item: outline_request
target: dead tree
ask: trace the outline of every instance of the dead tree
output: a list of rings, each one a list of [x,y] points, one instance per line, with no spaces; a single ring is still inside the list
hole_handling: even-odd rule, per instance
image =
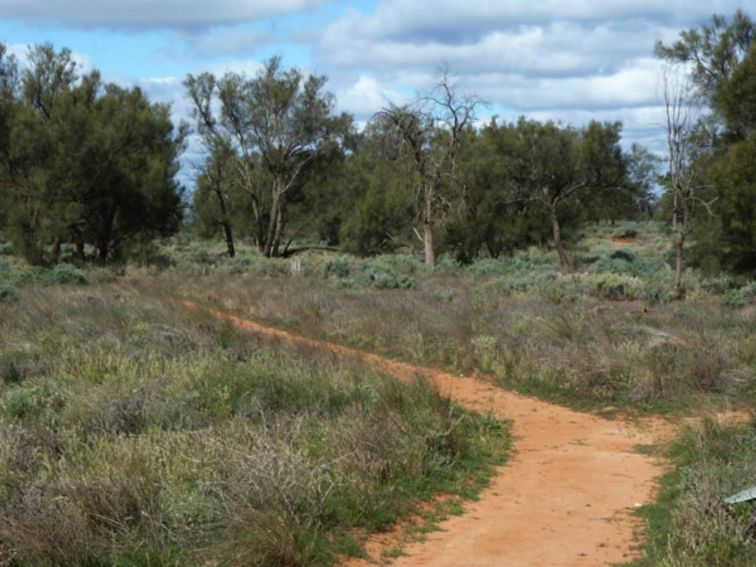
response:
[[[695,130],[699,124],[692,86],[689,81],[672,68],[667,68],[663,76],[663,92],[666,123],[667,161],[668,169],[667,190],[671,203],[671,213],[670,218],[675,254],[675,268],[674,285],[679,294],[682,288],[682,275],[684,267],[684,255],[686,241],[692,230],[692,213],[695,206],[703,206],[711,215],[710,202],[706,202],[696,195],[703,185],[699,169],[703,146],[700,133]]]
[[[462,96],[457,93],[451,82],[448,71],[444,71],[441,80],[430,93],[421,96],[413,103],[402,106],[392,104],[378,113],[378,118],[385,120],[390,134],[395,136],[402,150],[400,154],[407,160],[417,180],[417,217],[423,227],[422,239],[426,266],[432,267],[436,264],[433,237],[434,226],[452,205],[452,200],[464,201],[464,182],[460,173],[457,160],[462,132],[474,121],[475,111],[481,100],[474,96]],[[447,181],[455,193],[451,199],[442,193],[442,187]]]

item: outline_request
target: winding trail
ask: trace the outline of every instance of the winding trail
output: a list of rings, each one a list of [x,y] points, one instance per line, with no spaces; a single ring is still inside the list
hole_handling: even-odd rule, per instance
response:
[[[655,479],[663,472],[657,459],[636,451],[636,446],[651,444],[670,435],[670,426],[658,419],[634,423],[620,420],[608,420],[517,394],[470,377],[460,377],[433,369],[395,361],[375,354],[299,336],[221,311],[188,301],[181,301],[186,308],[207,313],[248,331],[292,344],[328,350],[340,356],[360,359],[402,380],[421,375],[461,406],[478,411],[490,411],[499,419],[512,421],[515,452],[504,466],[499,467],[489,487],[481,493],[479,500],[465,505],[465,513],[441,522],[441,531],[432,533],[424,541],[409,544],[403,548],[404,555],[391,563],[397,567],[528,566],[591,566],[625,562],[636,557],[638,520],[632,513],[634,507],[651,501],[655,487]],[[381,535],[372,540],[369,549],[381,548]],[[372,564],[362,559],[348,562],[352,566]]]

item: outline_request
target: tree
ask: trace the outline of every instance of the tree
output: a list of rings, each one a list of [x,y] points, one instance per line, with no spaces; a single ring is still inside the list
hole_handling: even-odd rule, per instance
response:
[[[471,262],[484,250],[492,257],[498,257],[519,248],[534,244],[540,245],[548,239],[551,232],[543,211],[537,207],[528,207],[523,195],[522,185],[527,177],[522,170],[526,161],[516,125],[500,123],[494,118],[478,131],[470,130],[464,133],[465,139],[460,148],[459,160],[466,184],[466,200],[464,208],[447,223],[446,242],[454,250],[457,260],[466,263]]]
[[[695,194],[688,202],[706,206],[696,208],[705,212],[705,216],[697,218],[692,228],[694,260],[701,264],[726,267],[741,272],[756,272],[756,263],[751,244],[756,238],[756,210],[749,203],[756,201],[756,173],[750,165],[756,132],[756,25],[743,11],[738,11],[729,20],[722,16],[714,16],[710,24],[681,32],[679,40],[669,47],[657,42],[656,54],[674,63],[693,64],[690,79],[697,89],[703,105],[709,106],[710,113],[696,130],[696,150],[695,167],[698,184]],[[691,217],[699,217],[695,211],[689,211]]]
[[[452,85],[448,72],[444,72],[442,78],[432,91],[411,104],[403,106],[391,105],[378,113],[378,118],[384,121],[389,134],[394,136],[415,174],[417,185],[418,216],[423,226],[423,239],[425,263],[431,268],[435,265],[434,227],[441,212],[450,207],[450,200],[443,195],[442,187],[445,182],[453,187],[457,202],[464,202],[464,183],[461,177],[457,159],[462,133],[473,121],[476,108],[482,101],[473,96],[460,96]]]
[[[0,151],[0,180],[8,213],[8,230],[14,245],[34,264],[58,262],[62,243],[75,243],[82,258],[86,243],[94,246],[101,261],[108,261],[113,251],[131,241],[169,234],[177,229],[181,211],[180,189],[174,179],[177,168],[177,157],[182,148],[183,136],[181,132],[175,137],[168,106],[151,104],[139,89],[123,89],[114,85],[103,85],[97,70],[81,76],[69,50],[56,51],[50,44],[30,48],[29,65],[20,72],[19,86],[3,95],[3,129]]]
[[[18,68],[15,58],[8,54],[6,46],[0,42],[0,156],[4,156],[0,161],[0,230],[7,224],[9,207],[8,196],[9,189],[7,180],[11,173],[7,171],[8,161],[7,157],[10,151],[10,128],[15,105],[15,97],[18,85]]]
[[[213,150],[202,167],[196,181],[196,186],[193,196],[193,208],[204,231],[208,235],[213,235],[220,227],[224,237],[228,256],[234,258],[236,251],[232,219],[233,199],[231,194],[237,184],[232,166],[233,154],[227,146],[219,144]]]
[[[230,72],[218,82],[212,75],[188,76],[184,84],[194,105],[194,110],[208,150],[212,150],[218,140],[232,149],[237,180],[251,199],[255,223],[254,237],[260,251],[266,256],[279,256],[287,222],[287,207],[292,195],[306,183],[312,166],[320,154],[351,127],[351,119],[348,115],[333,116],[334,96],[322,91],[326,77],[312,75],[306,78],[299,69],[284,70],[277,56],[268,61],[262,70],[252,79]],[[213,114],[213,103],[216,99],[220,104],[220,116]]]
[[[624,183],[610,189],[594,192],[584,204],[588,218],[597,221],[608,221],[613,225],[618,219],[633,219],[648,218],[651,212],[655,198],[654,190],[657,185],[661,160],[658,156],[637,143],[632,143],[628,151],[623,151],[623,156],[626,172]]]
[[[697,161],[700,150],[700,138],[697,137],[693,103],[690,98],[690,84],[668,70],[664,77],[663,91],[666,121],[666,136],[668,156],[667,187],[671,204],[671,227],[674,235],[675,261],[675,288],[680,290],[684,260],[685,242],[692,229],[692,212],[697,203],[708,205],[696,194],[701,184],[699,165]]]
[[[516,172],[521,201],[539,204],[547,211],[553,240],[562,268],[570,267],[570,260],[563,245],[561,212],[578,195],[592,191],[612,191],[624,186],[626,170],[623,155],[619,144],[621,124],[592,122],[582,130],[560,126],[552,122],[542,123],[521,118],[517,124]]]
[[[680,39],[668,47],[657,40],[654,51],[657,57],[673,62],[693,64],[692,81],[697,87],[700,95],[708,102],[713,101],[720,86],[728,80],[741,60],[749,50],[756,34],[756,26],[742,10],[737,10],[729,23],[726,17],[719,15],[714,15],[710,24],[697,29],[689,29],[680,33]]]

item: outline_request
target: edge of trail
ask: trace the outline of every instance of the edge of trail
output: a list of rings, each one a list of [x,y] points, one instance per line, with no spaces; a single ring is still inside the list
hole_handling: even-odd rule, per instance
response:
[[[410,567],[422,565],[438,567],[485,566],[575,566],[604,565],[629,561],[637,557],[639,518],[632,513],[635,508],[652,501],[658,477],[664,472],[658,458],[636,451],[638,445],[649,445],[669,437],[672,426],[660,419],[647,419],[634,422],[606,419],[518,394],[471,377],[462,377],[438,370],[389,359],[380,355],[301,336],[223,311],[186,300],[179,300],[180,305],[191,310],[205,313],[256,334],[277,339],[288,344],[326,350],[339,356],[361,360],[405,381],[420,375],[460,406],[480,412],[490,411],[497,419],[510,421],[515,450],[506,464],[497,468],[495,477],[475,502],[466,503],[464,513],[440,522],[440,531],[429,534],[425,540],[407,544],[392,565]],[[370,538],[368,549],[380,552],[382,535],[378,534]],[[346,564],[354,567],[380,562],[379,556],[368,560],[348,560]]]

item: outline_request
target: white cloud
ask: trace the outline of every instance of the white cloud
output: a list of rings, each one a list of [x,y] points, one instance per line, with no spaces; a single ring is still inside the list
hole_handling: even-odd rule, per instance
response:
[[[408,96],[392,88],[387,84],[383,84],[374,77],[362,74],[355,81],[342,85],[328,85],[329,90],[333,91],[336,96],[339,110],[351,113],[356,116],[358,120],[366,120],[381,109],[391,103],[401,104],[407,101]]]
[[[275,36],[263,28],[235,27],[223,27],[193,32],[177,32],[173,34],[173,40],[170,48],[163,50],[162,54],[171,57],[182,57],[190,59],[205,58],[210,58],[218,56],[230,56],[249,55],[255,52],[261,47],[275,41]],[[174,46],[182,46],[178,48]]]
[[[257,20],[281,14],[312,8],[322,4],[324,0],[216,0],[210,1],[182,0],[0,0],[0,13],[4,19],[14,19],[34,23],[51,23],[84,28],[99,27],[122,28],[207,28],[212,26]]]
[[[499,1],[471,0],[464,2],[457,0],[435,0],[432,4],[415,0],[386,0],[371,14],[365,15],[353,10],[341,21],[356,34],[365,37],[413,37],[444,36],[448,38],[463,38],[476,32],[526,24],[540,24],[545,21],[575,21],[590,22],[637,19],[650,20],[663,20],[670,23],[683,24],[705,19],[714,13],[731,13],[743,4],[740,0],[717,0],[706,2],[692,2],[688,0],[598,0],[515,0]]]
[[[658,83],[661,71],[661,63],[655,59],[647,58],[633,61],[626,66],[612,73],[581,76],[551,77],[531,77],[525,74],[500,74],[496,73],[468,76],[464,79],[468,88],[489,101],[522,110],[610,108],[645,106],[657,102]]]

